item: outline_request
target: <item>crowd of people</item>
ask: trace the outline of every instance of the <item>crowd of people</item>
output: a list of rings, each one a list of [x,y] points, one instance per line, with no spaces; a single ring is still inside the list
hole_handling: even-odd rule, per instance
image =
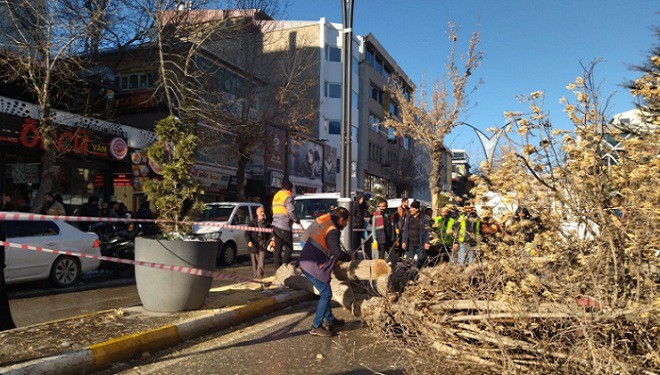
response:
[[[476,261],[479,255],[477,249],[479,243],[484,242],[504,241],[510,243],[519,240],[532,243],[535,234],[542,228],[538,219],[532,216],[527,208],[519,205],[514,214],[499,222],[489,215],[480,218],[471,202],[459,208],[451,203],[440,208],[437,216],[433,217],[431,208],[426,208],[422,214],[420,201],[410,201],[404,197],[394,213],[390,213],[386,199],[378,199],[377,210],[373,213],[371,224],[372,249],[377,252],[377,258],[386,260],[394,269],[401,258],[409,260],[419,267],[445,262],[466,266]],[[370,259],[370,252],[365,251],[365,256]]]

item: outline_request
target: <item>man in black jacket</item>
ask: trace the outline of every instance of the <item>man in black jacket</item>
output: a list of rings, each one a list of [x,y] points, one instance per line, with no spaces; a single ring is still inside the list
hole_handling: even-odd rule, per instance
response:
[[[5,250],[4,246],[0,246],[0,331],[12,329],[16,327],[13,321],[8,300],[4,278],[5,258]],[[0,241],[5,241],[6,237],[3,231],[2,227],[0,227]]]
[[[264,264],[267,248],[271,238],[271,233],[267,232],[249,231],[245,231],[245,238],[250,252],[253,276],[256,279],[262,279],[264,274]],[[252,220],[249,224],[250,227],[255,227],[264,229],[268,229],[272,227],[270,223],[267,221],[264,207],[261,206],[256,209],[257,218]]]
[[[361,192],[356,195],[355,204],[353,210],[353,230],[358,229],[353,234],[352,239],[353,237],[353,251],[357,251],[363,239],[364,239],[365,219],[367,212],[367,204],[364,196]],[[365,251],[365,253],[370,260],[371,251]]]

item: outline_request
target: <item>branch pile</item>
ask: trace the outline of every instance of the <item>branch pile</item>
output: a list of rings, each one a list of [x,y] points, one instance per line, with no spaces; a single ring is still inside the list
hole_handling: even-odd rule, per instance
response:
[[[529,272],[523,280],[516,280],[511,273],[514,268],[535,271],[541,264],[548,265],[547,259],[528,259],[481,264],[466,268],[445,264],[420,270],[417,282],[411,282],[402,293],[368,301],[362,305],[362,317],[371,327],[432,361],[440,362],[448,360],[482,366],[500,373],[658,373],[656,369],[660,368],[660,306],[632,307],[612,310],[602,308],[599,302],[589,297],[559,300],[546,299],[542,295],[551,296],[552,286],[542,278],[536,278]],[[536,297],[532,298],[523,290],[534,291]]]

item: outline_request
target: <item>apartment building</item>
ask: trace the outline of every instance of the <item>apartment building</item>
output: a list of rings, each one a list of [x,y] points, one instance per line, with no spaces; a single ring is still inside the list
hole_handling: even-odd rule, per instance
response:
[[[387,90],[388,83],[391,78],[400,80],[408,101],[416,88],[411,80],[372,33],[361,37],[361,61],[359,65],[359,127],[357,140],[358,154],[358,179],[362,182],[361,186],[366,191],[373,191],[378,184],[384,195],[391,197],[410,196],[412,189],[415,170],[413,159],[413,141],[406,137],[395,136],[393,129],[384,127],[385,115],[399,116],[400,106]]]

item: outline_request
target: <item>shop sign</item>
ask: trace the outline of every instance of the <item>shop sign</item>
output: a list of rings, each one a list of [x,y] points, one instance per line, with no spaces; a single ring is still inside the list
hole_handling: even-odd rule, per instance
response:
[[[284,178],[284,174],[283,172],[275,171],[271,171],[270,174],[270,186],[273,187],[280,187],[283,179]]]
[[[82,128],[75,128],[59,125],[55,125],[54,141],[57,148],[62,154],[71,153],[83,156],[93,156],[101,158],[108,158],[112,155],[118,160],[123,160],[127,154],[126,142],[123,138],[117,137],[110,141],[108,135],[92,131]],[[44,140],[40,128],[39,121],[31,118],[21,118],[17,116],[2,115],[3,125],[1,141],[20,145],[26,148],[31,149],[37,148],[44,149]],[[111,143],[114,147],[113,154],[111,154]],[[4,119],[9,116],[11,119]]]
[[[111,155],[117,160],[123,160],[127,156],[128,152],[128,146],[125,140],[119,137],[116,137],[111,140],[109,150]]]
[[[200,184],[200,186],[204,189],[206,193],[218,193],[227,190],[229,184],[230,176],[214,171],[201,167],[194,167],[191,171],[193,175]]]
[[[265,145],[264,166],[266,169],[283,171],[285,170],[286,152],[286,131],[275,127],[269,127],[267,131],[267,136],[265,140]]]
[[[336,180],[337,152],[337,148],[333,147],[326,144],[324,147],[324,152],[323,181],[326,186],[333,186],[333,191],[336,184]]]
[[[96,188],[103,188],[104,186],[104,175],[100,173],[94,174],[93,185]]]
[[[113,186],[131,186],[132,184],[132,175],[129,173],[115,173],[114,175],[113,182]]]
[[[117,93],[115,102],[117,111],[118,110],[151,109],[157,107],[157,102],[154,90],[142,90],[128,93],[118,94]]]
[[[323,145],[310,141],[306,141],[301,144],[297,144],[292,141],[290,149],[291,151],[288,156],[289,158],[289,175],[308,179],[310,181],[320,184],[322,180],[323,160],[323,154],[324,150]]]

